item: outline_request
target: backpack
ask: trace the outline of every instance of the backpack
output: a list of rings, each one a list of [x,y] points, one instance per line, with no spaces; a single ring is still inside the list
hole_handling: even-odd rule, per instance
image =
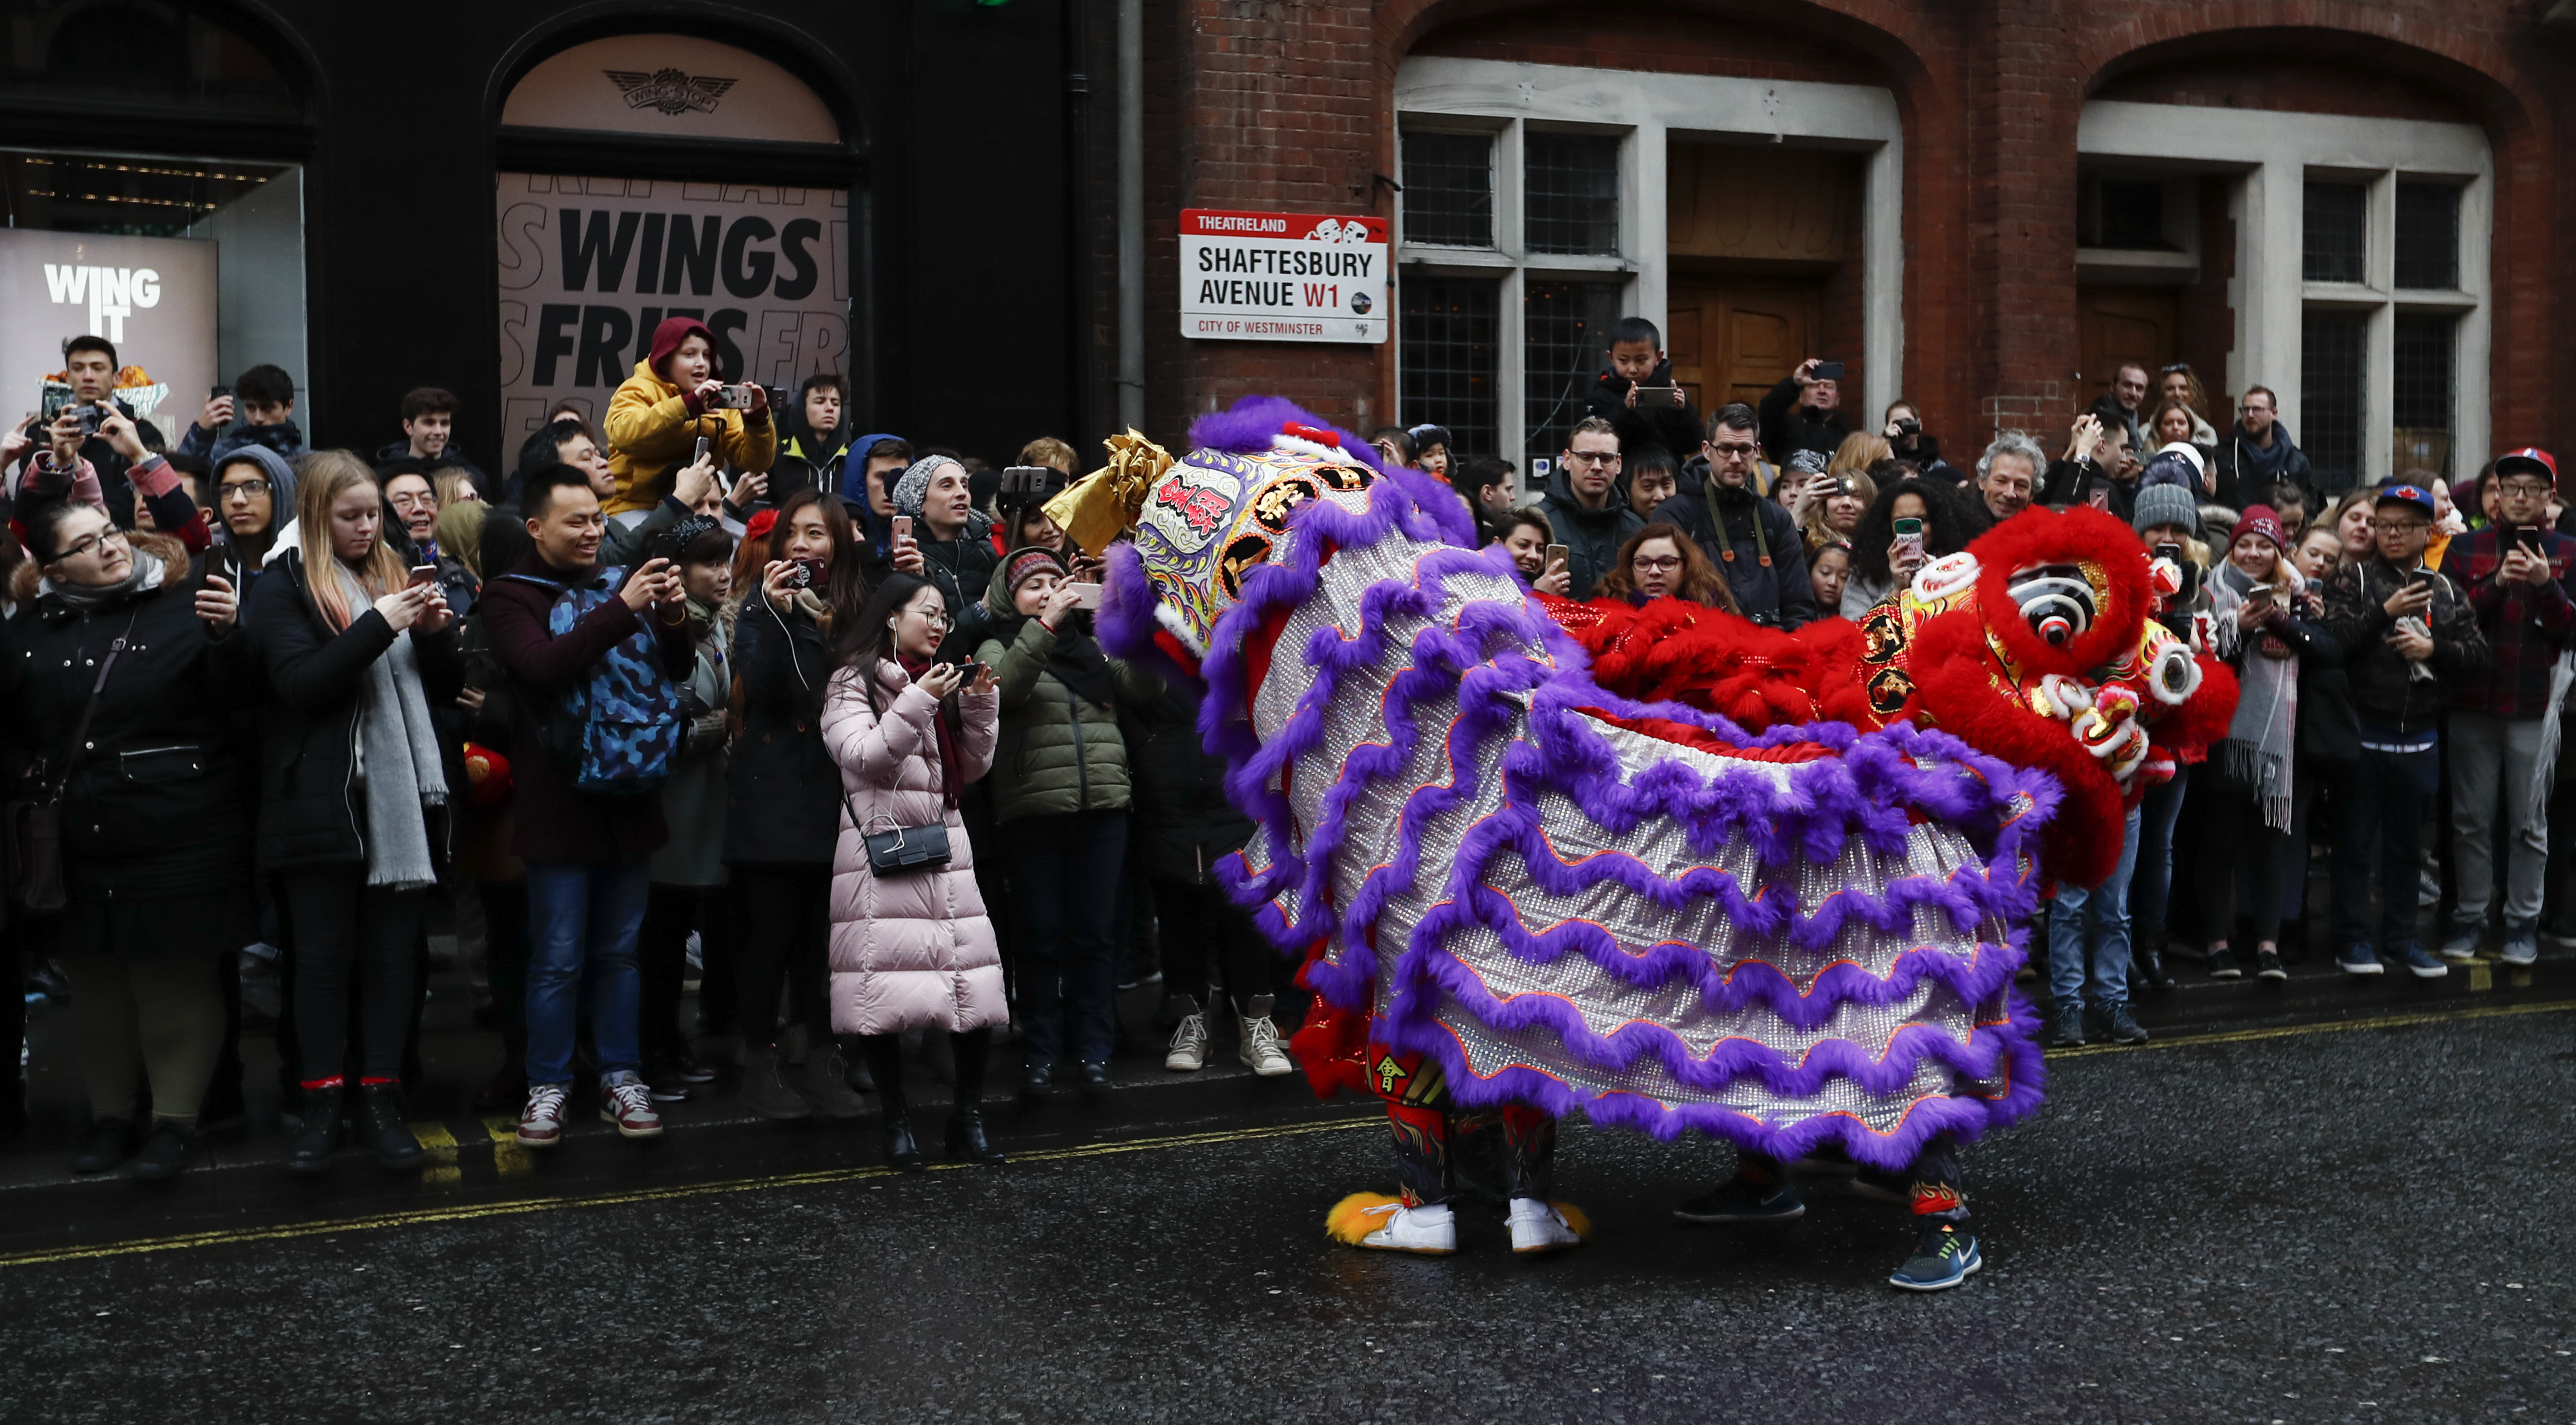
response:
[[[550,704],[538,699],[541,742],[583,792],[626,795],[658,791],[673,770],[685,726],[681,688],[664,673],[652,629],[641,627],[612,647],[586,679],[559,692]],[[570,585],[523,574],[503,575],[554,592],[547,628],[554,637],[565,637],[580,619],[615,596],[626,571],[613,566],[602,570],[596,585]]]

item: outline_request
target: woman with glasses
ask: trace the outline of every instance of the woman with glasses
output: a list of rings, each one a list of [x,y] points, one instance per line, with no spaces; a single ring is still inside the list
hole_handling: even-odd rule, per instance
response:
[[[1646,526],[1625,543],[1600,587],[1598,598],[1640,606],[1657,598],[1676,598],[1731,612],[1740,612],[1731,590],[1708,557],[1675,524],[1661,523]]]
[[[951,625],[942,590],[914,575],[890,575],[839,635],[840,667],[832,676],[821,731],[834,767],[832,785],[844,804],[832,873],[832,1029],[862,1036],[882,1102],[881,1131],[889,1165],[918,1172],[925,1164],[909,1123],[900,1036],[907,1029],[947,1034],[954,1067],[954,1101],[945,1144],[951,1158],[988,1164],[1002,1161],[988,1140],[980,1111],[991,1029],[1008,1018],[996,937],[973,873],[976,851],[959,811],[962,789],[994,766],[999,696],[993,671],[934,661]],[[933,863],[877,869],[864,838],[890,832],[945,841],[945,857]],[[1054,557],[1036,550],[1016,559]]]
[[[17,752],[18,795],[58,799],[62,910],[42,915],[11,906],[12,933],[58,963],[70,982],[74,1040],[93,1115],[71,1169],[98,1174],[134,1155],[136,1178],[174,1178],[190,1158],[198,1114],[225,1038],[228,1015],[214,964],[255,938],[251,749],[237,737],[231,711],[258,692],[257,649],[236,627],[238,598],[220,572],[192,579],[186,550],[170,537],[124,534],[98,505],[48,502],[20,505],[27,559],[17,572],[21,609],[0,631],[0,743]],[[136,1121],[143,1083],[149,1082],[150,1123]]]

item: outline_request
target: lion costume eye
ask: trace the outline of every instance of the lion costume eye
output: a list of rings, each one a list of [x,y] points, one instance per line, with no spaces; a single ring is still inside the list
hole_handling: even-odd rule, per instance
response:
[[[2016,571],[2007,591],[2035,633],[2051,646],[2064,647],[2089,628],[2096,613],[2094,587],[2077,565],[2052,563]]]

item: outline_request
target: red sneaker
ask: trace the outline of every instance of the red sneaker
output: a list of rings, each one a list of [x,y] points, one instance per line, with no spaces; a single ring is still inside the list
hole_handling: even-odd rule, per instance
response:
[[[530,1086],[526,1104],[516,1132],[517,1141],[524,1146],[534,1148],[552,1147],[561,1141],[567,1084],[543,1084]]]
[[[619,1135],[630,1139],[657,1136],[662,1132],[662,1122],[654,1109],[649,1088],[637,1074],[626,1070],[602,1085],[601,1119],[615,1125]]]

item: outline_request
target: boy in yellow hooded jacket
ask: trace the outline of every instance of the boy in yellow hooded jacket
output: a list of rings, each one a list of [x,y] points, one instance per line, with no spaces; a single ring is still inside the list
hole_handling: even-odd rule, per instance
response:
[[[715,340],[709,328],[695,318],[671,317],[656,325],[648,359],[613,393],[605,422],[616,492],[603,508],[608,515],[652,510],[661,492],[653,488],[661,471],[690,461],[698,436],[710,437],[712,450],[724,463],[749,472],[766,472],[775,460],[778,442],[765,388],[753,384],[750,410],[722,409],[710,406],[722,384],[715,375]]]

